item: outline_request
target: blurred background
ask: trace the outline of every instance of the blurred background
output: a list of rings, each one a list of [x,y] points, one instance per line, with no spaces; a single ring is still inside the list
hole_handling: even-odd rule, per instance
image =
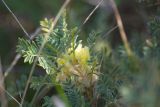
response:
[[[107,32],[116,26],[116,22],[114,16],[114,14],[108,0],[104,0],[104,1],[100,6],[94,13],[84,26],[81,26],[86,18],[99,2],[101,0],[71,0],[71,2],[67,8],[67,19],[69,28],[76,27],[81,27],[80,37],[85,43],[85,38],[89,36],[87,35],[92,31],[98,32],[105,36],[111,40],[111,47],[115,48],[118,44],[122,43],[120,38],[118,29],[116,29],[108,36]],[[160,15],[160,0],[115,0],[117,4],[120,14],[121,14],[125,29],[128,36],[129,40],[134,43],[133,35],[137,34],[136,38],[139,38],[143,40],[143,38],[150,38],[151,33],[148,27],[148,22],[154,18],[160,19],[159,15]],[[40,21],[46,18],[54,18],[65,0],[5,0],[6,3],[16,16],[27,32],[30,34],[34,33],[39,27]],[[14,58],[16,54],[16,47],[19,37],[26,37],[23,31],[15,20],[1,0],[0,3],[0,56],[4,72],[10,64]],[[17,87],[12,83],[18,84],[17,81],[19,77],[18,74],[24,72],[24,76],[30,69],[30,64],[23,64],[23,59],[20,60],[13,69],[11,74],[7,77],[9,81],[6,81],[7,86],[14,86],[8,89],[10,92],[14,91]],[[37,70],[44,71],[40,68],[37,68]],[[21,77],[25,80],[26,78]]]

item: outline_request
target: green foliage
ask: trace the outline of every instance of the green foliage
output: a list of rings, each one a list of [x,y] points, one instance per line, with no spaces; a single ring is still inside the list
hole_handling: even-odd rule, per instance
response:
[[[53,86],[56,88],[58,93],[67,106],[70,104],[73,107],[93,107],[96,103],[96,107],[110,106],[113,104],[118,104],[119,99],[122,99],[128,103],[125,104],[132,106],[136,104],[141,106],[149,104],[149,107],[154,107],[157,103],[156,97],[151,98],[147,99],[146,96],[154,95],[158,94],[157,90],[159,89],[158,76],[156,81],[152,81],[155,75],[151,75],[150,80],[147,81],[148,76],[149,78],[150,72],[148,72],[153,70],[155,74],[159,75],[159,62],[154,58],[159,58],[160,54],[159,47],[160,46],[159,37],[160,30],[159,29],[160,21],[156,19],[149,22],[149,25],[151,33],[151,38],[145,40],[139,44],[133,44],[132,48],[134,53],[133,52],[133,56],[128,56],[125,49],[123,45],[117,46],[117,49],[113,50],[110,47],[108,41],[104,41],[100,34],[95,32],[90,33],[87,39],[87,44],[84,48],[82,40],[78,40],[77,28],[68,29],[66,19],[66,14],[61,18],[57,25],[55,29],[50,29],[54,21],[46,19],[40,22],[42,29],[41,34],[36,37],[34,41],[30,41],[23,39],[19,39],[19,44],[17,47],[17,51],[22,54],[24,58],[24,62],[32,63],[37,56],[38,60],[38,65],[46,70],[46,76],[32,77],[32,81],[30,87],[40,93],[40,89],[46,86],[48,87]],[[44,102],[43,107],[52,107],[53,103],[50,97],[44,97]],[[40,55],[37,54],[43,42],[47,41]],[[48,39],[46,40],[45,35],[46,33],[51,32]],[[154,89],[149,86],[153,82],[154,84]],[[153,61],[151,67],[149,61]],[[146,104],[143,102],[147,102],[148,100],[150,101]],[[60,89],[63,88],[64,92]],[[142,96],[137,98],[138,95]]]
[[[44,105],[43,103],[42,107],[54,107],[53,103],[50,97],[46,96],[44,98]]]
[[[24,62],[29,62],[31,64],[33,61],[38,51],[37,48],[37,44],[36,46],[35,42],[30,42],[29,40],[19,39],[19,44],[21,44],[17,46],[17,51],[21,53],[25,59],[24,58]]]
[[[88,51],[86,47],[84,48],[80,47],[83,41],[77,40],[77,28],[75,28],[68,30],[66,21],[64,16],[56,27],[51,33],[43,49],[41,54],[39,56],[37,55],[38,51],[42,44],[45,39],[45,34],[50,31],[50,27],[52,26],[52,20],[45,20],[40,22],[43,33],[36,37],[35,41],[30,41],[23,39],[19,39],[19,44],[17,47],[17,51],[21,53],[24,58],[24,62],[33,63],[34,58],[38,56],[38,65],[42,67],[46,70],[47,74],[47,78],[51,78],[47,81],[46,77],[33,77],[32,82],[30,87],[34,89],[39,91],[43,86],[49,86],[49,84],[52,86],[60,84],[63,88],[68,100],[72,107],[89,107],[97,103],[98,106],[102,106],[107,105],[113,102],[119,98],[119,93],[118,89],[121,85],[122,77],[121,70],[119,70],[119,65],[112,61],[115,56],[110,57],[107,53],[111,53],[111,50],[109,50],[109,46],[106,46],[105,43],[101,44],[98,50],[96,48],[97,39],[100,38],[99,34],[92,32],[89,36],[87,40],[88,45],[89,49],[89,57],[86,51]],[[81,63],[76,59],[76,55],[82,58],[90,57],[90,59],[86,62]],[[50,97],[45,97],[45,102],[42,106],[53,106],[50,102]],[[61,73],[63,74],[58,77],[59,81],[63,78],[67,78],[66,81],[61,81],[60,83],[56,81],[57,77]],[[74,73],[66,77],[71,70],[73,69]],[[62,62],[57,62],[58,59],[61,59]],[[67,62],[60,66],[58,65],[62,63]],[[81,72],[83,75],[79,75],[78,72]],[[83,53],[75,53],[81,51],[84,53],[81,55]],[[69,63],[73,65],[64,65]],[[66,74],[66,70],[70,69]],[[125,49],[123,53],[126,54]],[[87,72],[84,75],[83,72]],[[127,57],[126,55],[122,57]],[[61,56],[65,56],[64,58]],[[82,59],[78,60],[81,61]],[[72,68],[67,68],[70,67]]]
[[[160,32],[160,19],[158,17],[154,17],[150,22],[149,24],[151,35],[156,37],[158,40],[158,36]]]
[[[72,40],[73,37],[76,30],[75,28],[70,30],[67,29],[67,25],[65,21],[65,19],[61,19],[59,26],[56,27],[49,37],[45,46],[42,53],[38,56],[38,60],[39,64],[38,65],[42,67],[46,70],[48,74],[53,73],[57,70],[56,66],[55,66],[56,61],[56,57],[61,53],[65,52],[65,51],[71,44],[69,43],[76,42],[76,39],[74,39],[75,41]],[[21,53],[25,59],[24,58],[24,62],[34,63],[33,62],[33,61],[37,55],[39,49],[45,39],[45,33],[49,31],[49,30],[52,25],[52,20],[49,20],[45,19],[45,20],[40,22],[42,27],[42,30],[45,32],[36,37],[35,42],[36,40],[36,44],[33,40],[32,42],[27,40],[21,39],[19,39],[19,44],[17,47],[17,51]]]
[[[45,80],[47,79],[42,76],[39,77],[32,77],[32,78],[31,82],[32,80],[30,87],[31,88],[35,90],[36,90],[40,87],[41,87],[47,83],[49,82]]]
[[[68,82],[69,83],[65,83],[64,90],[67,97],[69,101],[72,106],[73,107],[87,107],[87,103],[86,105],[87,101],[86,103],[84,96],[82,94],[72,83]]]

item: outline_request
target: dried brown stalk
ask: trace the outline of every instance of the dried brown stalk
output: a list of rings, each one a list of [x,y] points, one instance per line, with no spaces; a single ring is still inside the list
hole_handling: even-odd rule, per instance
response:
[[[122,41],[123,41],[125,48],[129,57],[130,56],[133,54],[130,47],[129,43],[127,39],[126,33],[124,28],[122,20],[119,12],[115,2],[114,0],[110,0],[111,5],[113,9],[117,23],[120,33]]]

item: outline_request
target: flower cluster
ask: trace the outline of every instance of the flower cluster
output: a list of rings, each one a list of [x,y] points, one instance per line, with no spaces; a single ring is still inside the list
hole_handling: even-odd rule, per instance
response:
[[[56,79],[58,80],[56,81],[61,81],[61,82],[65,81],[70,78],[70,79],[74,79],[75,83],[79,85],[81,85],[85,87],[89,87],[93,85],[97,80],[98,78],[97,73],[96,75],[97,70],[93,69],[93,65],[92,67],[88,62],[90,60],[90,56],[89,49],[87,46],[83,47],[82,48],[82,44],[78,44],[77,49],[69,48],[66,53],[64,53],[61,57],[57,59],[57,62],[60,69],[61,67],[61,72],[58,73]]]

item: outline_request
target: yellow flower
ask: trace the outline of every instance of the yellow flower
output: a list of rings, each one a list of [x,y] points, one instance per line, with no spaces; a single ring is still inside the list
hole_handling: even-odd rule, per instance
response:
[[[61,69],[61,70],[67,74],[69,74],[71,67],[72,69],[72,64],[70,60],[70,56],[66,54],[65,53],[62,57],[57,59],[57,63],[58,65]]]
[[[85,65],[90,58],[90,56],[89,49],[86,45],[83,49],[82,44],[79,44],[77,48],[75,50],[75,57],[81,65]]]
[[[84,87],[88,87],[96,82],[94,81],[97,81],[98,77],[98,76],[94,74],[90,74],[91,72],[91,66],[87,63],[90,58],[89,48],[87,46],[83,47],[82,48],[82,44],[78,44],[77,48],[76,48],[73,53],[72,50],[73,52],[73,48],[69,48],[66,53],[57,59],[57,63],[60,68],[61,68],[61,73],[60,71],[56,78],[58,79],[56,80],[63,82],[61,81],[65,81],[68,78],[72,77],[76,77],[78,81],[78,83],[81,83],[79,84],[86,86]]]
[[[57,62],[59,66],[63,66],[66,62],[66,60],[61,58],[59,58],[58,57]]]

